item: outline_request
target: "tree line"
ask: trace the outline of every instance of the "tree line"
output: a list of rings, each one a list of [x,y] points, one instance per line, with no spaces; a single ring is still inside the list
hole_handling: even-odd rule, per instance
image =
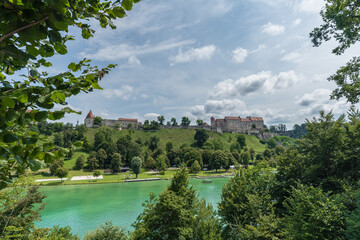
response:
[[[178,171],[165,191],[156,196],[152,193],[144,205],[144,209],[132,226],[134,230],[129,232],[108,222],[87,235],[83,239],[360,239],[360,190],[359,186],[360,162],[358,151],[360,147],[360,112],[353,111],[348,114],[348,121],[344,115],[335,120],[333,114],[321,112],[320,117],[307,122],[308,134],[295,143],[297,144],[284,149],[272,158],[276,165],[276,172],[268,159],[259,160],[252,168],[240,168],[237,173],[223,188],[217,215],[211,206],[207,205],[205,200],[200,198],[194,189],[188,185],[187,169],[183,167]],[[69,239],[79,239],[76,235],[71,234],[70,227],[62,228],[36,229],[33,222],[39,216],[44,196],[38,192],[37,187],[24,184],[25,178],[20,178],[19,182],[5,191],[0,192],[3,206],[0,212],[0,231],[3,237],[11,237],[15,240],[17,235],[24,239],[35,239],[34,236],[48,236],[65,237]],[[186,158],[204,160],[199,151],[185,151]],[[231,154],[220,151],[213,151],[210,158],[222,159]],[[166,146],[171,153],[171,143]],[[21,214],[24,210],[27,214]]]

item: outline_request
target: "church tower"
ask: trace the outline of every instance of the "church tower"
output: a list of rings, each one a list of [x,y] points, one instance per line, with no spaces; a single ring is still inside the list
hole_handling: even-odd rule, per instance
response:
[[[90,110],[86,117],[84,121],[85,126],[89,128],[94,126],[94,116],[91,110]]]

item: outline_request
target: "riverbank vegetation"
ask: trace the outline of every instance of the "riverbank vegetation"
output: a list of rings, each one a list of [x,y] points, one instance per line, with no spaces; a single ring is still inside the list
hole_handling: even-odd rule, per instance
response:
[[[241,165],[251,165],[264,159],[272,159],[294,143],[293,139],[283,136],[277,136],[266,141],[250,135],[225,133],[220,134],[204,130],[178,129],[164,129],[156,131],[126,130],[121,131],[107,127],[86,129],[83,125],[73,126],[69,124],[43,122],[36,126],[32,126],[33,131],[37,131],[46,136],[57,147],[62,148],[66,147],[70,149],[67,156],[63,160],[59,159],[48,165],[49,170],[43,169],[33,173],[36,180],[52,178],[55,174],[57,168],[65,168],[69,171],[63,184],[81,184],[95,181],[70,181],[73,176],[90,176],[94,170],[99,169],[104,179],[98,179],[96,183],[120,182],[136,177],[136,172],[125,172],[131,170],[131,162],[134,157],[140,157],[142,168],[138,178],[160,178],[165,179],[172,178],[174,171],[170,169],[186,166],[197,171],[191,171],[192,176],[227,175],[233,175],[232,169],[237,168]],[[74,148],[74,143],[80,140],[84,141],[82,147]],[[49,182],[40,182],[45,185],[56,185],[59,183]]]
[[[295,146],[287,148],[275,157],[276,171],[270,167],[269,159],[259,160],[250,168],[240,168],[223,189],[217,215],[211,207],[206,205],[205,200],[200,200],[195,190],[188,186],[187,170],[183,167],[176,172],[168,188],[158,196],[150,195],[150,199],[144,203],[144,209],[133,225],[134,231],[127,233],[120,227],[107,223],[88,235],[86,239],[96,239],[106,233],[112,236],[122,236],[117,239],[158,239],[153,236],[161,236],[161,239],[294,239],[359,239],[359,214],[360,210],[359,191],[360,164],[358,150],[360,146],[360,112],[352,110],[348,115],[335,119],[332,114],[321,113],[319,118],[308,122],[307,127],[309,133],[297,142]],[[7,211],[2,211],[0,228],[6,236],[22,235],[23,239],[33,239],[33,234],[42,234],[60,237],[64,234],[70,238],[77,239],[68,228],[52,229],[36,229],[33,224],[21,225],[21,221],[16,222],[13,213],[26,197],[29,205],[43,202],[36,188],[24,184],[24,189],[34,189],[30,191],[8,189],[2,193],[9,197],[3,201]],[[38,217],[40,210],[28,213]],[[29,219],[21,215],[16,216],[24,220]],[[36,198],[30,196],[36,194]]]

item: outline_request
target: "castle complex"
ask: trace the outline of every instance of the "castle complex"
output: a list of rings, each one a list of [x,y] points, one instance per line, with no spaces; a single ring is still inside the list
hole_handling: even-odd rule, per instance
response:
[[[119,129],[126,129],[131,127],[133,128],[137,128],[139,125],[140,124],[137,119],[121,118],[116,119],[118,120],[108,119],[103,119],[102,121],[102,125],[110,127],[115,127]],[[91,110],[90,110],[85,119],[84,123],[86,127],[90,128],[96,126],[95,123],[95,118]]]
[[[241,118],[240,116],[236,117],[227,116],[223,119],[216,119],[213,117],[211,117],[211,123],[210,127],[206,122],[201,126],[187,126],[190,128],[202,128],[210,130],[216,132],[220,133],[224,132],[237,133],[257,133],[264,129],[264,122],[262,117],[251,117]],[[137,119],[119,118],[117,120],[109,119],[103,119],[102,125],[111,127],[115,127],[119,129],[138,128],[142,126],[142,125]],[[87,128],[96,127],[95,118],[91,110],[90,110],[85,119],[84,123]],[[181,128],[181,126],[161,126],[167,128]]]
[[[249,116],[245,118],[237,117],[226,116],[224,119],[216,119],[213,117],[211,117],[211,129],[212,131],[221,133],[223,132],[240,133],[244,133],[255,132],[264,129],[264,122],[262,118],[263,117],[251,117]]]

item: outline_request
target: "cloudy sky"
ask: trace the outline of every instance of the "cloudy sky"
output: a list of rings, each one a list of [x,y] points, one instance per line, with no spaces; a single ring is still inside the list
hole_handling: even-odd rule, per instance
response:
[[[312,47],[309,34],[313,28],[321,24],[319,13],[324,4],[322,0],[191,0],[144,0],[135,5],[126,18],[116,21],[117,30],[101,29],[96,23],[92,25],[96,31],[95,37],[89,40],[84,40],[79,37],[69,44],[69,55],[54,57],[54,71],[60,70],[71,61],[76,61],[85,57],[92,59],[94,64],[102,67],[114,62],[119,66],[100,82],[104,90],[72,97],[69,101],[70,107],[82,111],[82,115],[68,115],[64,121],[82,122],[90,108],[95,115],[105,118],[132,117],[141,120],[154,119],[159,115],[164,115],[167,121],[176,116],[179,123],[182,116],[188,116],[194,124],[196,119],[202,119],[208,123],[210,117],[239,116],[262,116],[267,125],[284,123],[291,129],[294,123],[303,123],[306,119],[317,115],[321,109],[339,114],[345,112],[349,108],[345,101],[329,101],[329,95],[336,86],[325,79],[354,56],[359,54],[360,48],[353,47],[341,56],[331,55],[331,49],[335,46],[335,42],[328,42],[317,48]]]

